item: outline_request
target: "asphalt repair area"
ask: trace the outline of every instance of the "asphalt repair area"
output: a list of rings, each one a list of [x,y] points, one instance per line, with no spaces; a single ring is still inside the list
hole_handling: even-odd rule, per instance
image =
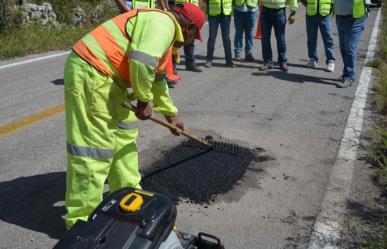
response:
[[[165,194],[171,198],[176,205],[180,202],[209,205],[215,202],[218,195],[225,195],[236,186],[242,186],[245,188],[259,188],[259,178],[263,176],[264,172],[264,166],[263,162],[275,159],[266,154],[264,149],[260,148],[256,148],[252,149],[240,146],[236,154],[232,154],[225,151],[209,151],[205,148],[199,146],[191,145],[186,141],[172,148],[162,146],[162,148],[154,148],[150,151],[142,154],[142,158],[149,158],[154,157],[155,161],[149,166],[144,165],[144,168],[150,170],[142,172],[143,178],[141,185],[144,189]],[[155,145],[162,143],[155,141]],[[222,141],[221,138],[216,141]]]

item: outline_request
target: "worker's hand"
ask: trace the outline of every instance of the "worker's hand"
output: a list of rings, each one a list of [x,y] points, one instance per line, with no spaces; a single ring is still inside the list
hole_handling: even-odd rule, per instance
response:
[[[149,103],[140,101],[138,100],[135,114],[138,119],[145,120],[149,118],[152,114],[152,110],[153,112],[151,105]]]
[[[295,14],[292,13],[292,15],[291,13],[288,19],[288,21],[290,25],[294,23],[295,21]]]
[[[177,136],[179,136],[181,133],[181,131],[184,131],[184,125],[181,119],[176,116],[171,117],[167,116],[165,116],[166,120],[171,124],[180,129],[178,130],[176,130],[170,129],[171,133]]]

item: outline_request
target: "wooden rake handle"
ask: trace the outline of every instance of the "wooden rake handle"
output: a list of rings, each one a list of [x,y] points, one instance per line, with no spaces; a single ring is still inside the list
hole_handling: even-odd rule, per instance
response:
[[[151,116],[147,119],[153,120],[152,121],[177,132],[193,140],[210,148],[211,149],[213,149],[213,145],[207,142],[202,139],[187,132],[180,129],[180,128],[165,121],[160,119],[153,116]],[[129,102],[128,101],[124,101],[122,104],[122,106],[134,112],[135,112],[136,108],[136,107]]]

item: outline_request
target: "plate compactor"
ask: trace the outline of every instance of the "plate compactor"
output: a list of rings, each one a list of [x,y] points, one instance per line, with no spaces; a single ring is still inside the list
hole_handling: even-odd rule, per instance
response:
[[[204,233],[200,233],[196,236],[176,231],[175,227],[175,223],[177,211],[171,200],[166,196],[156,193],[130,188],[124,188],[108,195],[93,212],[89,217],[87,221],[78,221],[70,230],[66,232],[61,240],[55,245],[54,249],[224,249],[219,239],[212,235]]]

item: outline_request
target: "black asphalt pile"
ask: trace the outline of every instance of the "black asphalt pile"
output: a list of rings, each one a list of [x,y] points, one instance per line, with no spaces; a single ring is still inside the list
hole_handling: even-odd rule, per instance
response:
[[[235,184],[244,177],[249,166],[254,165],[255,169],[257,162],[271,160],[271,157],[263,156],[264,150],[260,148],[252,150],[243,147],[239,147],[239,151],[237,155],[210,151],[209,152],[199,148],[188,147],[184,144],[164,152],[162,158],[152,165],[146,168],[148,172],[143,172],[143,181],[141,185],[144,190],[148,190],[164,194],[170,197],[175,204],[184,201],[197,204],[210,204],[218,194],[226,193],[232,189]]]

